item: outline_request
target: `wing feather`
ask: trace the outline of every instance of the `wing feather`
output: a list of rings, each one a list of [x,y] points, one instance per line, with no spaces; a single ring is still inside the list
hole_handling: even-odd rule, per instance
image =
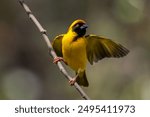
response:
[[[109,39],[104,38],[99,36],[93,35],[89,35],[85,36],[87,44],[86,50],[87,54],[88,61],[92,64],[94,63],[92,62],[97,62],[97,61],[102,59],[106,57],[115,57],[117,58],[122,57],[128,54],[129,52],[129,50],[124,47],[120,44],[118,44]]]
[[[62,57],[63,57],[62,50],[62,39],[64,35],[65,34],[61,34],[61,35],[55,37],[55,38],[52,44],[54,51],[56,52],[57,56]]]

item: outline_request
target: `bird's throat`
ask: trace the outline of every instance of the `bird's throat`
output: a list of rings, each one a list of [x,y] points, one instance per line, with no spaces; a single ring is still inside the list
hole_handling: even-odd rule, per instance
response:
[[[78,38],[81,38],[79,36],[75,36],[72,41],[73,41],[73,42],[78,40]]]

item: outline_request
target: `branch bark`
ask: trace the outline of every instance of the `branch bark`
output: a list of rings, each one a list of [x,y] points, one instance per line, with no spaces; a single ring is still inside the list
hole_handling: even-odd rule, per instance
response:
[[[24,0],[19,0],[20,3],[26,12],[28,16],[33,22],[41,33],[43,38],[45,41],[47,45],[49,51],[49,55],[53,57],[54,58],[58,57],[57,56],[54,50],[53,49],[53,48],[47,35],[46,31],[39,22],[36,18],[32,13],[30,9],[26,3],[25,4]],[[90,99],[87,95],[77,83],[75,83],[74,86],[79,93],[83,99],[88,100]],[[58,62],[57,65],[59,69],[65,77],[65,78],[69,80],[73,78],[70,76],[69,75],[65,69],[64,68],[62,64],[60,63],[62,62]]]

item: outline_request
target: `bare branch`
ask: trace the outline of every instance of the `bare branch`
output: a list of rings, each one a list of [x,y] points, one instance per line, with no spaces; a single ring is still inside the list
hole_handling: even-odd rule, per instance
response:
[[[32,13],[28,6],[27,5],[24,1],[25,0],[19,0],[20,3],[25,10],[30,19],[31,19],[38,29],[42,34],[42,36],[46,43],[49,51],[49,55],[53,57],[54,58],[58,57],[57,56],[54,50],[53,49],[48,37],[46,33],[46,31],[41,25],[39,22]],[[78,92],[79,92],[82,97],[83,98],[87,100],[88,100],[90,99],[82,89],[76,82],[74,85],[74,86]],[[69,79],[68,80],[72,79],[72,77],[68,75],[67,71],[65,70],[60,61],[59,63],[58,61],[57,65],[59,69],[62,73],[63,75],[64,73],[65,78]]]

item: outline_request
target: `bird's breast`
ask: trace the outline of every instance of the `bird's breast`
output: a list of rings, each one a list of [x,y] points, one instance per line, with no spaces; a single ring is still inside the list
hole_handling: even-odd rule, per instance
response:
[[[64,59],[70,67],[76,71],[80,70],[79,69],[83,70],[81,69],[85,69],[87,61],[86,52],[86,46],[85,39],[83,38],[79,38],[75,41],[70,41],[70,39],[66,38],[64,38],[62,42],[62,47],[63,57]]]

